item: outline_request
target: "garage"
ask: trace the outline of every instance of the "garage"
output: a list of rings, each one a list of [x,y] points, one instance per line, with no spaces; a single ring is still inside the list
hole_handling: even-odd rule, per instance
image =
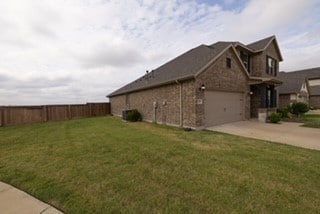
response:
[[[208,127],[227,123],[232,122],[244,120],[244,94],[242,93],[229,92],[213,91],[205,91],[205,126]]]

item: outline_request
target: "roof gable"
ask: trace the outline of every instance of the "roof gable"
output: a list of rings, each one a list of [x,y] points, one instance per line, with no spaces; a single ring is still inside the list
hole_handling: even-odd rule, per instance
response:
[[[316,67],[318,68],[315,68],[300,70],[288,72],[279,72],[279,78],[284,82],[283,86],[279,87],[280,93],[296,93],[298,85],[302,86],[300,84],[303,80],[307,81],[307,85],[309,90],[310,95],[320,95],[320,86],[316,85],[315,86],[311,86],[308,84],[308,80],[316,79],[320,79],[320,67]]]
[[[283,61],[283,58],[281,53],[280,50],[278,43],[275,36],[272,36],[249,44],[246,46],[255,52],[259,52],[264,51],[274,42],[276,47],[276,49],[278,53],[280,61]]]
[[[270,44],[275,37],[276,36],[270,36],[272,37],[268,37],[261,40],[259,40],[255,42],[251,43],[247,45],[246,46],[255,51],[260,51],[266,49],[269,44]]]
[[[309,89],[306,77],[305,75],[299,73],[285,72],[279,72],[278,77],[283,83],[278,89],[280,94],[285,94],[298,93],[301,91],[303,84],[306,84],[308,92],[309,90]]]
[[[242,70],[245,74],[247,78],[249,78],[249,74],[242,61],[237,53],[236,49],[235,48],[231,42],[218,42],[220,43],[229,44],[225,49],[224,51],[223,51],[210,61],[200,70],[195,74],[195,78],[196,77],[206,70],[209,67],[222,55],[227,51],[227,50],[232,49],[232,50],[234,54],[236,59],[240,65],[240,66]]]
[[[291,72],[294,73],[300,73],[301,75],[305,75],[308,80],[311,80],[320,79],[320,67],[315,67],[317,68],[306,69],[298,71]],[[320,85],[309,85],[310,93],[310,95],[320,95]]]

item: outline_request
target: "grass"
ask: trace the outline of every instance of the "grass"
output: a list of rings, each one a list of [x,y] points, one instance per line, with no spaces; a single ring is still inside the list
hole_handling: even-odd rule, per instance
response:
[[[303,116],[303,122],[304,122],[303,126],[307,127],[316,128],[320,128],[320,115],[314,114],[309,114],[308,116],[308,114]]]
[[[295,147],[206,131],[188,132],[175,128],[145,123],[125,123],[113,116],[69,121],[0,128],[0,180],[14,185],[59,208],[67,213],[236,213],[240,212],[279,213],[316,213],[320,211],[320,152]]]
[[[320,128],[320,115],[318,114],[304,114],[300,116],[293,115],[293,117],[291,118],[283,118],[283,121],[290,122],[296,122],[303,123],[302,127],[319,128]]]

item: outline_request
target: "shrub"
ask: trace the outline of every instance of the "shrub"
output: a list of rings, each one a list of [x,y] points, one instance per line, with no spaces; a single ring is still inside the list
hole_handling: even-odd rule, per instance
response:
[[[277,123],[281,120],[281,116],[280,113],[277,113],[273,112],[268,118],[268,120],[272,123]]]
[[[292,103],[291,109],[291,113],[295,114],[296,115],[300,115],[305,113],[309,111],[309,108],[307,104],[306,103],[298,102],[293,104]]]
[[[127,116],[127,120],[131,122],[141,121],[142,120],[142,116],[141,115],[138,111],[139,110],[134,109],[130,111],[129,111]]]
[[[279,108],[281,109],[277,109],[277,113],[279,113],[282,119],[283,118],[289,118],[289,109],[287,108],[281,108],[283,109]]]

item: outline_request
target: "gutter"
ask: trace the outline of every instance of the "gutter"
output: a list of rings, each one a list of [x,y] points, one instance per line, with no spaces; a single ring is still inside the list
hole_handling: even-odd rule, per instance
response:
[[[156,84],[143,87],[141,87],[137,89],[129,90],[122,92],[113,94],[113,93],[110,94],[106,96],[108,98],[117,96],[129,93],[140,91],[148,89],[155,88],[162,86],[173,84],[178,82],[185,81],[190,79],[194,79],[196,77],[191,75],[187,75],[189,76],[182,77],[176,80],[172,80]]]

